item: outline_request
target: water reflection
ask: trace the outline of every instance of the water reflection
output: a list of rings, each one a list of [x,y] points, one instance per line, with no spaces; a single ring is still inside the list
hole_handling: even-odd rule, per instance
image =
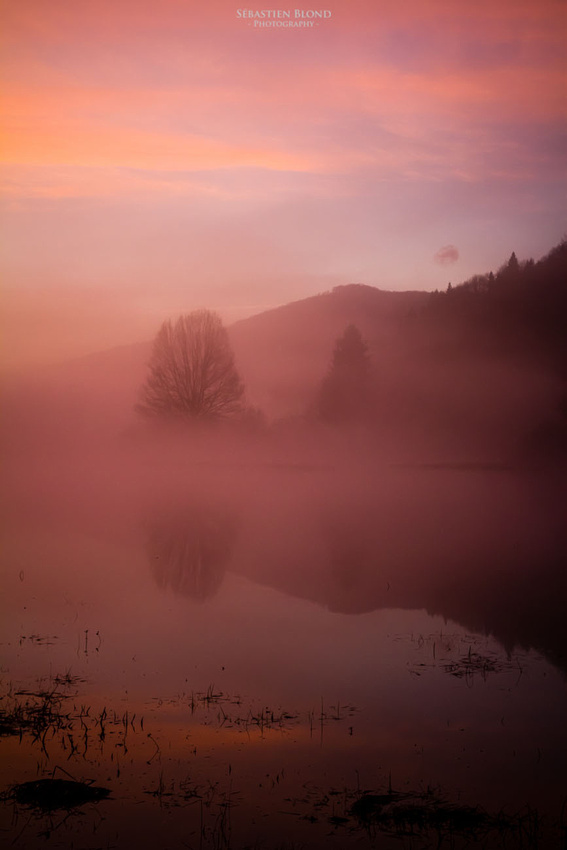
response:
[[[405,501],[405,512],[394,499],[377,506],[366,493],[357,501],[351,492],[341,497],[311,498],[308,503],[296,489],[268,499],[260,491],[257,504],[244,503],[237,514],[236,502],[223,500],[220,494],[200,501],[196,496],[162,511],[149,524],[147,549],[153,577],[159,586],[196,600],[208,600],[218,592],[227,569],[294,597],[308,599],[336,613],[361,614],[380,609],[424,610],[457,622],[470,631],[495,636],[509,653],[516,647],[537,650],[558,667],[567,671],[567,633],[564,616],[564,601],[567,596],[567,579],[563,566],[566,554],[564,537],[552,537],[549,527],[527,526],[513,511],[493,508],[493,515],[481,525],[469,499],[449,512],[445,499]]]
[[[452,620],[471,631],[494,636],[509,653],[516,647],[536,650],[561,669],[567,670],[567,629],[564,616],[564,602],[567,597],[567,578],[563,566],[567,559],[564,535],[532,515],[529,525],[513,505],[490,505],[491,513],[481,522],[470,499],[450,507],[444,499],[421,499],[412,506],[408,501],[405,513],[395,501],[375,505],[365,492],[358,501],[349,493],[310,505],[309,511],[301,500],[276,507],[272,503],[264,509],[270,516],[269,531],[262,511],[244,534],[232,569],[259,583],[317,603],[334,612],[345,614],[363,614],[379,609],[421,610]]]
[[[204,601],[215,596],[223,581],[227,564],[233,550],[236,534],[236,523],[234,517],[227,509],[191,501],[181,507],[177,506],[159,519],[149,523],[147,550],[152,574],[159,588],[170,588],[174,593],[200,601]]]
[[[361,613],[382,608],[425,609],[428,613],[458,622],[467,630],[495,636],[509,653],[516,647],[536,649],[558,667],[567,670],[567,629],[564,613],[564,603],[567,596],[567,577],[564,569],[567,553],[558,539],[549,549],[542,548],[537,554],[524,548],[525,534],[523,529],[506,530],[506,536],[496,543],[489,538],[483,542],[482,531],[471,526],[465,535],[461,529],[462,549],[456,549],[450,539],[440,531],[437,541],[428,533],[420,533],[419,527],[390,529],[369,512],[361,509],[355,521],[343,519],[338,511],[332,511],[323,521],[323,531],[327,541],[328,559],[318,601],[334,611],[345,613]]]
[[[524,846],[554,847],[565,794],[565,690],[561,675],[532,653],[514,652],[508,660],[497,641],[479,635],[490,631],[505,646],[535,647],[565,670],[563,541],[550,517],[555,501],[536,514],[533,498],[522,499],[519,481],[459,476],[383,474],[379,480],[296,471],[238,472],[187,476],[172,493],[160,480],[140,498],[73,513],[73,534],[63,526],[24,524],[6,551],[8,589],[0,633],[4,659],[2,766],[0,773],[0,827],[16,847],[42,848],[45,829],[52,829],[51,847],[162,847],[165,827],[170,846],[234,847],[387,848],[437,846],[445,836],[454,848],[471,846],[478,825],[482,847],[513,846],[532,829]],[[56,764],[72,775],[61,778],[112,791],[96,822],[64,814],[60,832],[17,809],[22,791],[50,789]],[[468,633],[427,614],[423,609],[464,625]],[[142,538],[140,518],[148,518]]]

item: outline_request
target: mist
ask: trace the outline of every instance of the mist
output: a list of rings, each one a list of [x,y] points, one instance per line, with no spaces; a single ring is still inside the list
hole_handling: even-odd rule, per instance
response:
[[[565,201],[563,4],[550,0],[334,2],[323,10],[242,10],[225,0],[20,1],[5,4],[1,60],[4,89],[1,362],[0,835],[13,850],[385,850],[554,849],[566,845],[567,757],[566,702],[567,242],[562,238]]]
[[[159,343],[141,342],[9,379],[5,387],[5,414],[2,425],[5,595],[2,636],[9,678],[3,683],[0,745],[5,746],[3,816],[6,829],[9,806],[21,819],[31,794],[34,815],[22,832],[26,847],[41,846],[45,820],[68,811],[59,846],[67,846],[77,828],[89,847],[115,833],[120,846],[156,846],[164,810],[173,846],[181,846],[187,831],[205,847],[281,846],[280,838],[314,847],[397,846],[394,831],[412,827],[425,842],[437,831],[464,847],[482,829],[493,847],[530,829],[544,847],[559,836],[567,743],[562,721],[567,670],[565,488],[562,352],[533,334],[528,345],[513,343],[515,331],[500,321],[480,338],[461,316],[459,325],[438,293],[394,293],[349,285],[230,325],[212,322],[235,399],[228,416],[173,415],[160,407],[161,363],[175,341],[173,324]],[[85,794],[94,781],[102,790],[80,823],[58,794]],[[30,768],[39,759],[44,772],[65,763],[65,775],[32,782]],[[141,836],[135,812],[143,809],[147,833]],[[118,797],[124,802],[120,819],[111,808]],[[41,795],[55,793],[55,808]]]

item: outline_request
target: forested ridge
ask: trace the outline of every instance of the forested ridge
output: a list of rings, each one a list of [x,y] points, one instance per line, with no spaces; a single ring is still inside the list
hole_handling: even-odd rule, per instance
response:
[[[563,241],[537,262],[531,259],[519,263],[515,253],[497,271],[475,276],[456,286],[448,285],[446,292],[432,292],[422,314],[429,323],[439,320],[446,328],[452,328],[454,338],[473,352],[511,355],[524,362],[531,360],[550,369],[567,381],[567,239]]]

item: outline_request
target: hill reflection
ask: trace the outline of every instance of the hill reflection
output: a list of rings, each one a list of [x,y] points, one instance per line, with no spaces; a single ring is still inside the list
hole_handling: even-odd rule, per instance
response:
[[[567,593],[565,536],[552,510],[536,518],[529,505],[498,498],[501,482],[484,477],[480,486],[467,481],[466,496],[459,498],[459,482],[453,478],[433,491],[413,483],[413,492],[404,484],[397,490],[380,485],[380,492],[361,488],[358,497],[347,487],[339,497],[333,489],[315,491],[294,485],[267,492],[258,489],[256,501],[240,505],[238,514],[196,502],[153,524],[148,548],[155,582],[177,593],[203,600],[217,593],[227,568],[255,582],[316,603],[338,613],[355,615],[379,609],[421,609],[457,622],[470,631],[494,635],[510,653],[515,647],[537,650],[558,667],[567,671],[567,633],[563,609]],[[492,501],[487,503],[484,496],[492,490]]]
[[[351,522],[345,525],[335,514],[325,522],[328,553],[325,581],[321,585],[321,592],[313,595],[313,600],[336,612],[357,614],[381,608],[424,609],[429,613],[455,621],[468,630],[494,636],[509,653],[516,647],[538,650],[558,667],[567,670],[567,630],[564,611],[567,597],[567,579],[560,550],[542,551],[539,557],[528,551],[522,551],[520,531],[509,538],[507,552],[500,546],[493,552],[464,548],[458,556],[439,528],[440,537],[435,547],[415,534],[409,541],[399,538],[399,548],[407,552],[404,558],[397,557],[391,541],[368,516],[355,531]]]

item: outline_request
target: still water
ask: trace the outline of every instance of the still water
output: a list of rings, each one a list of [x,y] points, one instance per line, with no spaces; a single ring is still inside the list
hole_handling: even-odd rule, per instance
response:
[[[48,500],[50,473],[25,496],[17,493],[3,554],[0,807],[3,842],[17,848],[290,848],[563,847],[567,782],[567,717],[562,524],[555,499],[507,473],[401,469],[339,476],[332,469],[282,468],[267,471],[184,469],[183,487],[121,479],[108,470],[91,481],[88,498],[68,485],[64,494]],[[63,804],[17,793],[21,783],[54,778],[109,791]]]

